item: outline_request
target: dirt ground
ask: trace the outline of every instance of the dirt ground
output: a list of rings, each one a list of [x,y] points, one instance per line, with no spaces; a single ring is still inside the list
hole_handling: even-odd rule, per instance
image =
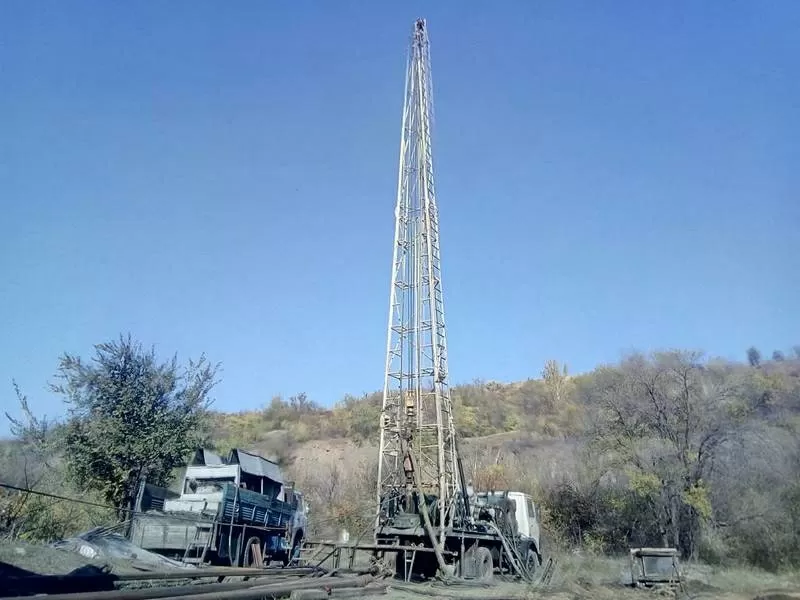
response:
[[[381,597],[393,600],[418,600],[428,598],[445,599],[456,598],[490,600],[520,599],[571,600],[643,600],[661,597],[691,600],[719,599],[726,600],[800,600],[800,574],[775,575],[756,570],[742,569],[722,569],[701,565],[682,565],[685,582],[681,588],[671,592],[667,590],[633,589],[626,585],[630,576],[628,563],[625,559],[588,556],[565,555],[557,557],[555,570],[549,585],[528,585],[501,581],[485,585],[470,582],[465,584],[446,584],[441,582],[405,584],[397,581],[390,582],[387,595]]]

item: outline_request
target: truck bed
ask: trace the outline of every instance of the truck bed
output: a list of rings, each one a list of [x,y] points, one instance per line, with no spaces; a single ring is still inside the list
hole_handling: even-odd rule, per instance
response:
[[[222,499],[215,514],[192,512],[174,512],[152,511],[137,515],[133,520],[129,538],[131,542],[144,549],[162,552],[184,551],[190,542],[195,541],[198,526],[207,525],[199,532],[203,541],[208,534],[206,530],[208,525],[215,525],[223,528],[232,524],[272,529],[272,533],[264,533],[269,536],[282,536],[291,522],[295,510],[294,505],[228,484],[224,489]]]
[[[195,515],[195,523],[180,515],[171,516],[167,514],[155,512],[136,516],[132,523],[129,539],[134,544],[146,550],[161,551],[176,551],[183,553],[189,543],[195,539],[197,524],[203,521],[201,515]],[[208,518],[205,522],[212,523],[213,519]]]
[[[230,523],[233,517],[233,524],[241,524],[265,527],[284,527],[288,525],[295,510],[291,504],[275,499],[270,498],[255,492],[239,488],[229,484],[225,488],[222,501],[217,516],[218,520],[222,523]]]

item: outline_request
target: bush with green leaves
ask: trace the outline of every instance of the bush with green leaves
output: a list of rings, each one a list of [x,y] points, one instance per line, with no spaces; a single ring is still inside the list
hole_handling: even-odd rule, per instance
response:
[[[204,357],[181,368],[175,357],[166,362],[158,362],[154,350],[146,351],[129,336],[95,346],[95,355],[90,362],[66,353],[60,360],[58,375],[60,382],[52,388],[63,395],[69,407],[69,416],[65,428],[63,449],[69,472],[77,485],[98,491],[106,501],[121,510],[120,518],[124,517],[124,510],[132,507],[139,484],[144,479],[156,485],[167,485],[174,468],[184,463],[188,454],[202,442],[203,426],[211,390],[216,382],[217,366],[210,365]]]

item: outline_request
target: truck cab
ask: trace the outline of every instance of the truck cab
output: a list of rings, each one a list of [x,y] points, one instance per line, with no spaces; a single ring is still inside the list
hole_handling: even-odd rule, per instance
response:
[[[516,491],[496,491],[476,492],[473,502],[473,518],[480,520],[499,520],[501,516],[505,517],[505,533],[511,535],[516,543],[520,554],[529,570],[533,570],[542,564],[542,559],[540,541],[540,513],[539,508],[529,494]],[[514,510],[512,515],[505,515],[507,507],[513,504]]]
[[[216,514],[223,497],[226,484],[231,484],[238,487],[240,483],[240,469],[238,465],[216,464],[190,464],[186,468],[179,497],[165,500],[164,505],[164,512],[183,512]]]

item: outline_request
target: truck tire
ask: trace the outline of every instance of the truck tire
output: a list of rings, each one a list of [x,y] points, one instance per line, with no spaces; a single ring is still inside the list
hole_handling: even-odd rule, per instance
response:
[[[493,570],[494,568],[492,554],[489,548],[483,547],[481,546],[476,549],[474,557],[475,572],[476,579],[486,581],[493,579]]]
[[[532,576],[534,575],[539,565],[539,560],[538,555],[532,547],[527,550],[524,566],[528,573]]]
[[[261,547],[261,539],[257,536],[251,536],[247,541],[243,551],[244,557],[242,565],[244,567],[252,567],[265,566],[263,565],[255,565],[255,558],[252,547],[254,543]],[[263,562],[263,555],[262,560]]]

